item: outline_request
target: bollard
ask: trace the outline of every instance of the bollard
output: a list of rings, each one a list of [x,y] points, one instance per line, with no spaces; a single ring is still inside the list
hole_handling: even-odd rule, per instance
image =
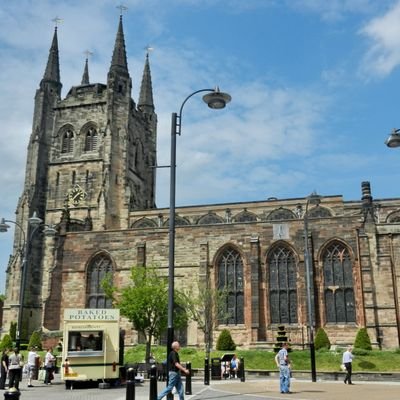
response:
[[[126,373],[127,377],[126,388],[126,400],[135,400],[135,372],[134,368],[131,367],[127,369]]]
[[[210,383],[210,376],[209,363],[209,359],[207,358],[205,358],[204,367],[204,385],[209,385]]]
[[[158,393],[157,392],[157,369],[156,365],[153,364],[150,369],[150,385],[149,396],[149,400],[156,400],[157,398]]]
[[[4,399],[7,400],[18,400],[20,396],[20,394],[19,390],[13,387],[4,392]]]
[[[240,378],[241,382],[245,382],[245,368],[244,359],[243,356],[240,360],[239,369],[240,374]]]
[[[192,381],[191,374],[192,376],[191,364],[192,363],[188,362],[186,364],[186,369],[190,370],[188,375],[186,375],[185,386],[185,394],[188,395],[192,395]]]

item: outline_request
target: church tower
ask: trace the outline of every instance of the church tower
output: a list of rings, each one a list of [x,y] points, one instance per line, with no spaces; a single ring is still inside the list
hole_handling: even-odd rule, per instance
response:
[[[35,212],[44,221],[41,228],[32,234],[26,269],[26,279],[22,339],[27,339],[32,331],[46,325],[46,308],[60,300],[52,291],[53,280],[52,271],[56,262],[57,252],[62,251],[63,238],[71,231],[128,229],[129,211],[155,208],[156,133],[157,119],[154,109],[149,59],[146,55],[138,107],[132,98],[132,82],[128,68],[122,17],[120,16],[111,62],[106,83],[90,83],[88,58],[85,62],[81,83],[69,90],[65,98],[61,99],[61,88],[57,28],[55,30],[46,69],[36,93],[32,132],[29,142],[24,190],[17,206],[16,219],[30,238],[28,219]],[[21,271],[22,261],[17,251],[21,238],[21,231],[16,228],[14,249],[15,255],[11,257],[7,272],[6,297],[3,321],[6,330],[18,314],[18,298],[21,285]],[[43,231],[44,224],[57,225],[59,234],[52,249],[53,257],[49,257],[49,249]],[[53,265],[45,265],[44,259],[53,259]]]

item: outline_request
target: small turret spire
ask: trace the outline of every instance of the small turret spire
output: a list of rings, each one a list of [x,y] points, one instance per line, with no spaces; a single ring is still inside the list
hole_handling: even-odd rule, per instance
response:
[[[89,77],[88,62],[89,56],[93,54],[93,53],[88,50],[87,49],[84,53],[86,54],[86,57],[84,70],[82,78],[81,85],[86,85],[90,84]]]
[[[141,111],[146,113],[150,113],[154,112],[154,108],[153,95],[151,75],[149,60],[149,51],[152,49],[148,46],[142,80],[138,105],[138,107]]]

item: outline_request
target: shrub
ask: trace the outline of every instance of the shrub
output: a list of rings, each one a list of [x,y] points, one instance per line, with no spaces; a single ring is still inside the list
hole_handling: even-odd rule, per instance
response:
[[[217,341],[216,348],[217,350],[226,351],[233,351],[236,349],[236,345],[233,340],[229,330],[227,329],[223,329],[220,334]]]
[[[316,350],[325,349],[330,349],[331,344],[330,342],[327,334],[323,328],[319,328],[317,331],[314,343],[315,343],[315,348]]]
[[[30,339],[28,346],[28,348],[35,347],[37,347],[38,350],[42,350],[41,335],[38,331],[34,331],[31,336]]]
[[[8,334],[6,334],[3,338],[1,342],[0,343],[0,350],[2,351],[6,349],[13,349],[13,342],[11,336]]]
[[[368,350],[362,349],[354,347],[352,352],[354,355],[361,356],[365,356],[369,354],[371,352]]]
[[[15,322],[11,322],[10,324],[10,328],[9,333],[12,340],[15,341],[16,339],[17,323]]]
[[[360,328],[357,333],[353,347],[359,349],[368,350],[372,350],[372,347],[369,335],[366,328]]]

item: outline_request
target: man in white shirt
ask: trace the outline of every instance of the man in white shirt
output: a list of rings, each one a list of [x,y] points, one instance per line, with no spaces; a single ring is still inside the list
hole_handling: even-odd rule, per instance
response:
[[[39,357],[36,351],[36,347],[31,347],[29,352],[28,355],[27,363],[28,367],[28,387],[33,387],[32,382],[32,380],[36,377],[37,373],[37,358]]]
[[[347,383],[351,385],[353,384],[351,380],[352,370],[352,361],[354,357],[352,353],[352,346],[348,346],[346,351],[343,354],[342,362],[345,366],[347,372],[344,381],[345,385]]]
[[[288,355],[288,343],[283,343],[281,349],[275,357],[275,361],[280,371],[280,393],[290,393],[290,361]]]

